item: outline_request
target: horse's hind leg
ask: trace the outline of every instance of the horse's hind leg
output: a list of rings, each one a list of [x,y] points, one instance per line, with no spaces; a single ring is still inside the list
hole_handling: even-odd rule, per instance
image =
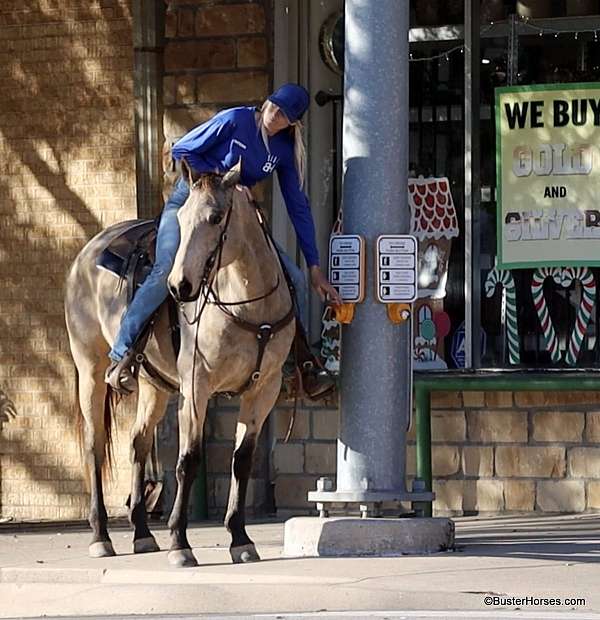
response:
[[[254,454],[258,436],[264,423],[276,401],[281,385],[281,374],[272,379],[257,392],[246,393],[241,398],[240,412],[236,432],[235,447],[232,462],[232,473],[229,496],[228,507],[225,519],[225,525],[232,538],[230,553],[234,563],[242,563],[260,560],[254,544],[248,535],[245,528],[245,506],[247,487],[252,468]]]
[[[149,529],[147,523],[144,492],[144,482],[145,465],[153,440],[154,429],[165,413],[168,400],[168,394],[159,390],[140,377],[138,394],[137,417],[131,435],[132,457],[132,483],[130,499],[129,519],[134,528],[133,547],[134,553],[141,553],[159,551],[159,547]]]
[[[107,446],[110,439],[111,412],[107,388],[103,377],[105,368],[100,365],[96,366],[90,363],[78,365],[78,387],[80,408],[83,418],[83,449],[86,468],[90,479],[90,505],[89,522],[93,532],[92,542],[89,547],[89,556],[94,557],[103,557],[116,555],[107,530],[107,515],[103,495],[102,473],[105,462]]]

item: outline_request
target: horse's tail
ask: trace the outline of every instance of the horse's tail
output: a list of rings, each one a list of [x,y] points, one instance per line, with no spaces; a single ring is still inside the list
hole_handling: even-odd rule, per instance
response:
[[[104,420],[105,442],[105,452],[102,470],[103,476],[112,477],[114,460],[113,448],[112,425],[113,414],[120,400],[120,396],[107,383],[104,402]]]
[[[113,414],[119,401],[119,395],[107,384],[106,389],[103,408],[103,421],[105,437],[104,454],[102,469],[102,474],[103,478],[112,477],[113,463],[114,463],[113,450],[112,422]],[[84,467],[86,484],[90,481],[89,463],[85,456],[84,446],[85,442],[84,419],[80,404],[79,395],[79,372],[75,365],[74,404],[76,411],[77,440],[79,449],[80,457]]]

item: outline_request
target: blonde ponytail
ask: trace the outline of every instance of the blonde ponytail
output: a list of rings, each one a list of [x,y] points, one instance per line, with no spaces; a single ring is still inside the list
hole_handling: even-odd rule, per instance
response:
[[[300,188],[302,188],[304,184],[306,167],[306,150],[303,137],[303,123],[299,120],[292,124],[292,128],[294,139],[294,150],[295,164],[299,179]]]

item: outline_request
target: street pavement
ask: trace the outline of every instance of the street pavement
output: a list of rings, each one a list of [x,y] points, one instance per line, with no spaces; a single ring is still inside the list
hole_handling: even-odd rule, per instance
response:
[[[188,537],[200,566],[196,568],[171,569],[166,558],[169,536],[164,524],[155,523],[153,529],[163,552],[135,556],[131,550],[131,531],[123,524],[114,523],[111,532],[117,557],[93,560],[86,555],[91,532],[85,527],[59,523],[33,527],[13,524],[0,525],[0,618],[81,616],[123,618],[135,613],[169,620],[205,617],[258,617],[288,620],[299,618],[406,618],[412,620],[435,618],[465,618],[471,620],[499,618],[521,618],[551,620],[555,618],[600,619],[600,514],[475,518],[456,518],[456,551],[422,556],[367,558],[282,558],[283,522],[253,523],[247,528],[263,559],[262,563],[232,565],[228,553],[229,536],[220,523],[191,523]]]

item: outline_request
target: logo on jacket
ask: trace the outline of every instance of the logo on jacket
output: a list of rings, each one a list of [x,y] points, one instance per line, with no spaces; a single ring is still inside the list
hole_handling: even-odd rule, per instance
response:
[[[263,172],[268,173],[266,174],[272,173],[275,168],[279,158],[273,155],[269,155],[266,162],[265,163],[262,168]]]

